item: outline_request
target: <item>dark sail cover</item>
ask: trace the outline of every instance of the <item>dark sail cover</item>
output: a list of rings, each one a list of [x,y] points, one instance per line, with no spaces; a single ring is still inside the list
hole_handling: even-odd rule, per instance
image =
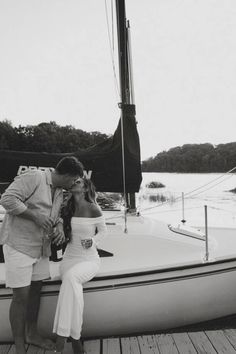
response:
[[[30,169],[54,167],[61,158],[65,156],[76,156],[84,165],[87,176],[91,178],[95,185],[98,191],[109,192],[123,192],[122,165],[121,132],[121,124],[120,120],[118,126],[113,136],[109,138],[105,141],[86,150],[79,150],[73,153],[53,153],[12,151],[0,150],[0,186],[5,188],[14,178],[18,174]],[[125,105],[123,109],[123,122],[125,157],[126,181],[126,192],[131,193],[138,192],[141,183],[140,146],[135,117],[135,105]],[[6,185],[2,183],[6,181]]]

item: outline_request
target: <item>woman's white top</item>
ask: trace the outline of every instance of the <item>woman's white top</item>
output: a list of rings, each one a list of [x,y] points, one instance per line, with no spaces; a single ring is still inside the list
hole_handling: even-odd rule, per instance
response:
[[[86,217],[72,217],[71,222],[72,233],[72,237],[66,248],[63,258],[64,261],[77,258],[79,262],[80,261],[87,261],[91,260],[100,259],[97,250],[97,246],[102,239],[106,236],[107,230],[104,215],[99,217],[92,218]],[[87,249],[83,248],[81,241],[87,239],[93,238],[93,243],[91,247]]]

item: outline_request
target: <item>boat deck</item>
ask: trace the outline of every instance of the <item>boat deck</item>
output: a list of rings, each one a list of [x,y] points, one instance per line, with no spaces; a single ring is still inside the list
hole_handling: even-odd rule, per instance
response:
[[[236,326],[230,327],[231,327],[201,330],[197,328],[195,330],[181,331],[175,331],[168,333],[163,333],[143,335],[127,337],[117,337],[88,340],[84,340],[84,346],[87,354],[179,354],[201,354],[205,353],[212,354],[217,354],[228,353],[226,354],[236,353]],[[53,351],[44,350],[30,344],[27,349],[27,354],[52,354]],[[13,344],[0,344],[0,354],[15,354],[15,349]],[[67,343],[63,354],[72,354],[71,344]]]

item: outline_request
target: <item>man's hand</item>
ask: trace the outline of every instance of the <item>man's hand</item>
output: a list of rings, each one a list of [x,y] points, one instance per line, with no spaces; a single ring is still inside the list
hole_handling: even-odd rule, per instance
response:
[[[53,220],[50,216],[33,211],[27,208],[24,212],[19,215],[22,217],[31,220],[37,224],[40,227],[44,229],[44,231],[49,232],[50,230],[53,226]]]
[[[42,227],[45,231],[49,232],[49,231],[53,226],[53,219],[50,217],[46,215],[42,214],[37,214],[34,219],[35,223],[40,227]]]
[[[57,246],[64,243],[65,241],[65,237],[63,229],[63,225],[60,223],[53,228],[52,234],[51,232],[50,235],[51,240],[52,238],[52,243],[57,245]]]

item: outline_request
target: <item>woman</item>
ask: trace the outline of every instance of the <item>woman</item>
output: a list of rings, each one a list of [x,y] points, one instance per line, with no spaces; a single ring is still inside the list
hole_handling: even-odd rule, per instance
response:
[[[84,305],[83,296],[83,284],[93,278],[98,272],[100,265],[100,259],[96,247],[98,243],[106,234],[106,228],[105,221],[100,208],[96,202],[96,197],[94,185],[89,179],[80,178],[71,189],[72,194],[62,211],[62,215],[64,223],[64,229],[66,236],[69,240],[60,266],[60,270],[62,281],[56,311],[54,322],[53,332],[57,333],[56,350],[62,352],[67,337],[71,337],[74,354],[84,353],[80,338],[83,319],[83,309]]]

